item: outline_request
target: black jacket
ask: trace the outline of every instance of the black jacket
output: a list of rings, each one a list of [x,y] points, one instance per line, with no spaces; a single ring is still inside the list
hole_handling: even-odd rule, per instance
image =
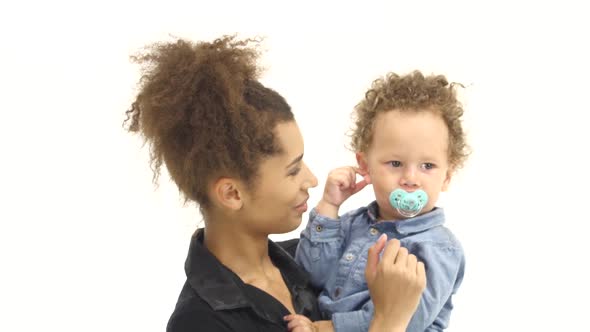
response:
[[[290,312],[277,300],[258,288],[243,283],[237,275],[223,265],[202,245],[204,233],[201,228],[193,235],[185,267],[187,278],[167,327],[167,332],[193,332],[254,331],[258,332],[269,331],[287,331],[286,325],[282,318]],[[297,313],[309,317],[312,321],[320,319],[316,298],[316,294],[310,285],[307,274],[291,259],[298,240],[292,240],[281,243],[275,243],[269,240],[269,255],[275,265],[280,269],[284,280],[291,293],[294,308]]]

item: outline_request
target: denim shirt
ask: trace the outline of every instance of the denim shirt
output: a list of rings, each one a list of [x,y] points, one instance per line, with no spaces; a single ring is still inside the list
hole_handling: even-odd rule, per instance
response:
[[[364,274],[367,261],[368,250],[383,232],[388,235],[388,239],[398,238],[401,244],[426,265],[427,286],[421,298],[420,303],[407,329],[408,332],[441,331],[448,327],[451,312],[453,308],[452,299],[463,279],[465,264],[464,254],[460,243],[448,229],[443,226],[445,220],[443,208],[436,208],[429,212],[413,218],[395,221],[377,221],[378,207],[374,201],[369,206],[347,213],[338,219],[334,219],[319,215],[314,208],[310,213],[310,220],[302,233],[295,257],[296,261],[310,273],[312,285],[322,290],[318,299],[319,305],[325,319],[331,319],[337,332],[360,331],[367,332],[374,311]]]

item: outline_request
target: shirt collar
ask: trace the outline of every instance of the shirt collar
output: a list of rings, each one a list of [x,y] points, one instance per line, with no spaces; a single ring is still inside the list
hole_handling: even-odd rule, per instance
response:
[[[245,285],[238,276],[214,257],[203,244],[204,234],[203,229],[199,229],[192,235],[188,256],[185,263],[185,270],[188,282],[198,295],[215,310],[226,310],[245,307],[251,307],[257,311],[256,304],[251,302],[241,288]],[[299,289],[306,287],[309,278],[297,265],[288,253],[277,244],[269,240],[269,255],[274,264],[279,268],[292,286]]]
[[[382,231],[386,228],[394,227],[399,234],[406,235],[422,232],[434,227],[444,224],[445,220],[444,211],[442,208],[436,207],[431,211],[422,215],[416,217],[398,220],[396,221],[389,221],[385,220],[378,223],[378,205],[376,201],[374,201],[367,206],[367,214],[369,218],[369,222],[376,228],[380,229]]]

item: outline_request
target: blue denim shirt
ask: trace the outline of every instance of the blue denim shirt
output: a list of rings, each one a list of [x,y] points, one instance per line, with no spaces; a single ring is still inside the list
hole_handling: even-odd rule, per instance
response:
[[[448,327],[451,310],[453,309],[452,296],[458,289],[463,279],[465,263],[464,253],[459,242],[449,230],[443,226],[445,220],[443,208],[436,208],[421,216],[392,222],[384,221],[377,222],[378,206],[375,201],[368,206],[348,213],[335,220],[319,215],[314,208],[310,213],[310,219],[302,235],[295,257],[296,261],[310,273],[312,284],[322,290],[318,298],[319,306],[326,319],[331,319],[337,332],[360,331],[367,332],[373,313],[373,308],[364,274],[368,251],[382,233],[386,233],[389,239],[396,238],[400,240],[401,244],[425,264],[427,277],[427,287],[422,296],[419,306],[408,327],[407,332],[441,331]]]

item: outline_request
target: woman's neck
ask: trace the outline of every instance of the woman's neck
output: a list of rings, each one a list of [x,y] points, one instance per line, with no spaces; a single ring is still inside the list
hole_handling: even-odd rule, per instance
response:
[[[204,244],[207,248],[223,265],[227,267],[235,273],[246,283],[254,283],[260,279],[272,277],[274,267],[268,253],[268,235],[254,235],[237,228],[233,225],[226,227],[222,224],[212,225],[209,223],[205,229]]]

